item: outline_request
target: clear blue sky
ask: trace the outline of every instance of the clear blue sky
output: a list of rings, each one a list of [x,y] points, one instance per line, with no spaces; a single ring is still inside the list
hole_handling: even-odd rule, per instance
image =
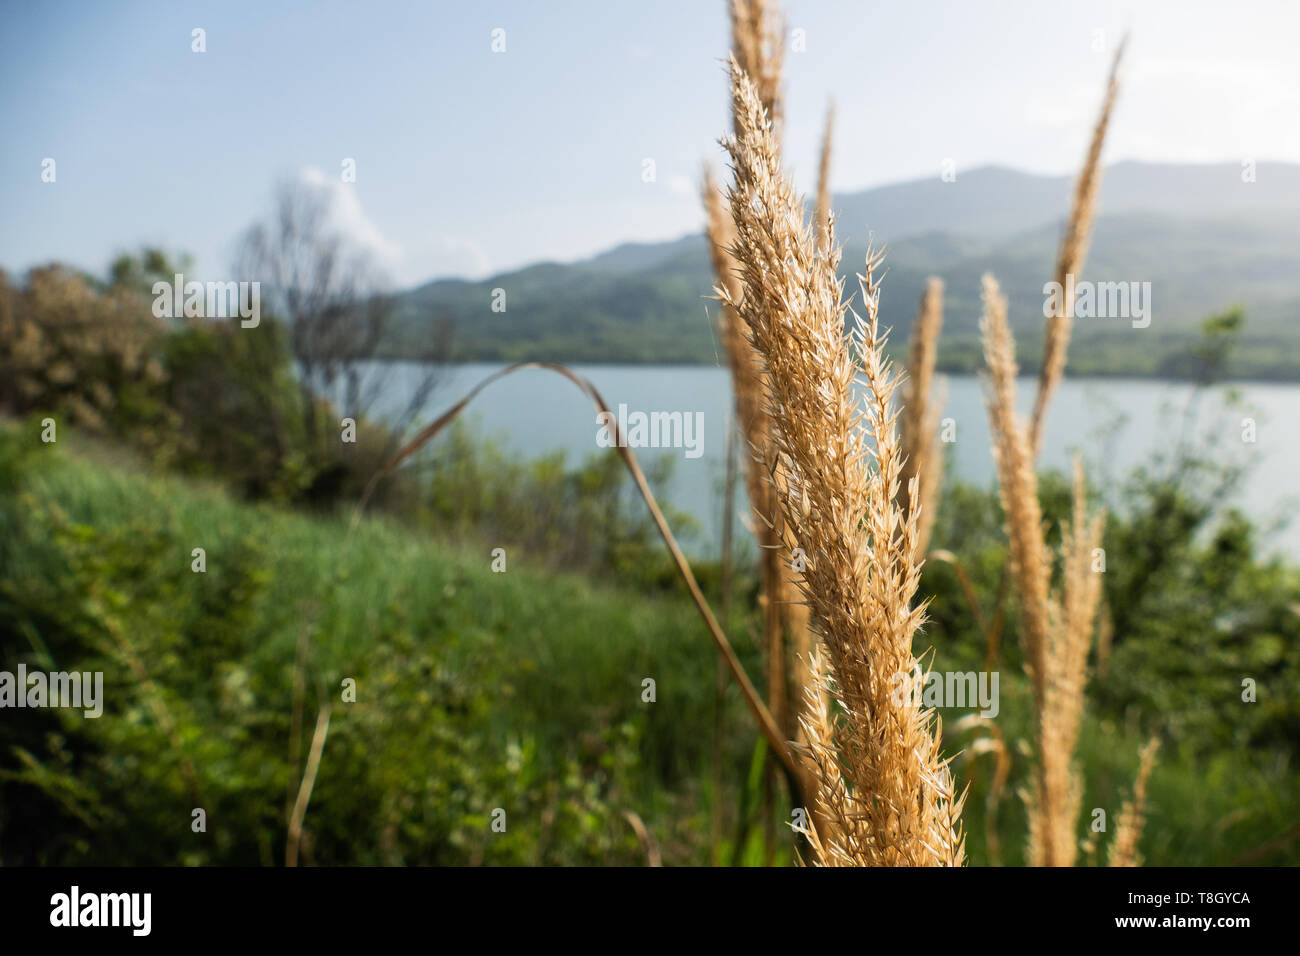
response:
[[[224,2],[52,2],[0,7],[0,266],[17,271],[55,258],[102,274],[114,252],[148,243],[195,254],[203,276],[226,275],[237,235],[266,210],[277,177],[306,177],[337,193],[340,219],[375,252],[402,286],[444,275],[482,275],[540,260],[581,258],[622,241],[670,238],[699,228],[697,185],[702,160],[721,161],[716,139],[727,125],[725,80],[719,61],[728,51],[723,0],[390,3]],[[841,190],[936,174],[945,156],[966,168],[990,162],[1061,174],[1077,167],[1100,95],[1108,54],[1092,52],[1094,29],[1113,43],[1127,26],[1134,30],[1125,86],[1106,158],[1182,161],[1300,160],[1300,4],[1289,2],[1051,2],[807,2],[786,3],[788,26],[806,31],[807,51],[787,54],[787,158],[802,188],[810,189],[826,99],[833,93],[838,109],[833,185]],[[338,174],[344,157],[356,158],[357,183],[343,187]],[[39,179],[44,157],[57,160],[57,183]],[[206,30],[207,53],[190,52],[194,27]],[[490,52],[494,27],[506,29],[506,53]],[[641,162],[656,159],[658,182],[642,183]]]

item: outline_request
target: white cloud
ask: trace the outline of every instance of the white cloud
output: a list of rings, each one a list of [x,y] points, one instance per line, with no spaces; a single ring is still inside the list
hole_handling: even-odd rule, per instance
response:
[[[366,216],[353,184],[343,183],[339,178],[329,176],[317,167],[306,167],[299,173],[299,180],[308,187],[326,193],[329,197],[332,225],[351,241],[371,256],[376,265],[388,272],[400,272],[404,255],[400,244],[386,238],[375,223]]]
[[[369,256],[400,288],[428,281],[431,277],[484,278],[492,272],[492,261],[483,246],[469,239],[443,234],[424,237],[409,248],[387,238],[375,222],[366,215],[353,184],[348,184],[316,167],[306,167],[299,172],[299,180],[309,188],[328,194],[332,225]]]

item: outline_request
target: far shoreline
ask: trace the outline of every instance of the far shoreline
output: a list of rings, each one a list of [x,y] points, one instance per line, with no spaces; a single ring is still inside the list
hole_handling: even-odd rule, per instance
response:
[[[503,367],[522,362],[544,362],[572,367],[633,368],[697,369],[710,368],[726,371],[721,362],[685,361],[581,359],[572,360],[550,357],[504,358],[470,358],[439,362],[402,356],[382,355],[371,360],[378,362],[402,362],[423,365],[441,365],[450,367],[486,366]],[[1114,371],[1073,371],[1067,367],[1066,374],[1072,380],[1106,380],[1165,382],[1172,384],[1196,385],[1196,379],[1186,376],[1174,376],[1145,372]],[[1289,375],[1259,374],[1239,374],[1210,382],[1210,388],[1237,385],[1277,385],[1300,386],[1300,367]],[[958,367],[937,363],[935,372],[944,375],[978,377],[981,367]],[[1036,378],[1039,372],[1035,366],[1020,367],[1019,378]],[[897,364],[902,357],[892,357]]]

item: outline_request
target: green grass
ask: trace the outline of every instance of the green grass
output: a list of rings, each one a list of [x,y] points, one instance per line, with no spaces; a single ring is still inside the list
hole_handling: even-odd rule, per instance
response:
[[[106,717],[92,722],[62,711],[25,712],[0,726],[0,863],[274,864],[283,860],[287,795],[297,787],[299,766],[288,759],[295,648],[305,630],[312,645],[303,721],[308,739],[321,701],[333,701],[333,720],[307,818],[306,861],[320,863],[641,863],[646,857],[622,814],[632,810],[644,820],[668,864],[708,863],[714,651],[690,603],[676,592],[647,593],[554,570],[546,555],[508,549],[506,573],[491,571],[491,542],[452,545],[379,517],[366,518],[350,537],[345,516],[312,515],[236,500],[215,486],[145,472],[139,464],[64,440],[57,449],[39,446],[22,467],[0,468],[0,665],[105,671]],[[1247,748],[1206,751],[1166,741],[1153,775],[1143,852],[1149,864],[1224,864],[1273,843],[1254,863],[1296,862],[1298,846],[1276,840],[1294,824],[1300,804],[1300,781],[1284,759]],[[1086,787],[1080,833],[1097,806],[1113,819],[1131,787],[1148,714],[1121,721],[1094,712],[1086,718],[1078,751]],[[1002,863],[1019,863],[1025,840],[1023,807],[1016,795],[1032,764],[1018,746],[1030,727],[1025,684],[1015,665],[1003,663],[1000,727],[1008,742],[1013,770],[997,814]],[[737,834],[739,808],[758,806],[752,727],[734,690],[728,693],[724,805],[728,843]],[[989,862],[984,817],[992,758],[962,754],[955,763],[958,781],[973,783],[966,818],[972,864]],[[937,649],[939,669],[969,669],[983,654],[974,636],[948,634]],[[210,827],[204,834],[189,829],[194,800],[183,779],[183,762],[195,767]],[[761,669],[743,620],[731,635],[752,675]],[[114,635],[142,662],[159,691],[151,698]],[[757,863],[759,825],[752,821],[738,859]],[[178,728],[170,737],[155,720],[159,697]],[[947,752],[970,749],[972,736],[948,732]],[[357,680],[357,703],[340,700],[341,681]],[[206,550],[207,572],[191,572],[192,548]],[[507,810],[507,832],[491,831],[492,810]],[[642,702],[644,678],[656,680],[657,701]],[[779,827],[785,860],[792,845],[788,829]]]
[[[679,834],[689,820],[708,830],[704,790],[708,776],[714,655],[708,636],[685,597],[633,593],[546,568],[546,556],[508,551],[506,573],[492,572],[490,542],[478,549],[432,541],[382,519],[366,519],[350,537],[344,517],[309,516],[234,500],[216,487],[98,465],[81,457],[43,449],[18,491],[0,505],[9,632],[3,650],[8,663],[59,645],[53,666],[96,649],[102,622],[70,623],[47,610],[97,588],[121,598],[112,613],[148,659],[158,653],[160,681],[185,704],[194,697],[219,698],[231,680],[252,692],[241,705],[265,724],[254,736],[268,757],[287,746],[295,645],[304,626],[311,635],[313,684],[336,705],[315,799],[352,779],[335,746],[362,711],[387,731],[411,736],[389,740],[395,758],[380,779],[440,774],[439,754],[402,753],[422,743],[420,709],[446,717],[459,757],[463,748],[496,770],[524,761],[518,778],[528,799],[546,802],[557,781],[576,805],[586,802],[601,819],[587,821],[611,837],[600,849],[623,861],[640,858],[621,811],[641,814],[674,863],[707,860],[707,833]],[[521,817],[511,824],[534,837],[507,861],[599,862],[582,851],[547,853],[537,847],[540,822]],[[729,757],[743,775],[752,739],[735,693],[729,695]],[[492,860],[490,838],[447,857],[445,845],[406,862]],[[339,701],[341,680],[351,676],[359,681],[356,706]],[[192,718],[196,739],[212,733],[224,716]],[[129,677],[110,661],[106,681],[129,695]],[[215,656],[202,646],[217,627],[230,630]],[[205,548],[207,573],[191,572],[192,548]],[[509,793],[484,794],[485,810],[508,804]],[[642,702],[644,678],[656,680],[656,702]],[[273,776],[281,787],[292,774],[282,765]],[[307,825],[330,811],[313,805]],[[6,799],[21,799],[26,792],[9,788]],[[305,719],[309,731],[315,712],[314,698]]]

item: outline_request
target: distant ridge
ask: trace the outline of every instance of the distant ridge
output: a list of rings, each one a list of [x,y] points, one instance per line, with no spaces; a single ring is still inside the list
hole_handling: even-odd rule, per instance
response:
[[[1078,371],[1176,375],[1200,319],[1237,302],[1247,309],[1247,330],[1232,371],[1240,375],[1300,378],[1300,164],[1258,163],[1254,182],[1244,182],[1241,164],[1185,165],[1121,162],[1106,168],[1097,227],[1085,280],[1151,281],[1156,312],[1150,329],[1125,333],[1120,322],[1079,324],[1070,366]],[[438,279],[402,294],[387,351],[394,356],[418,356],[436,314],[454,319],[457,357],[463,360],[540,359],[575,362],[714,362],[716,354],[708,316],[716,311],[704,239],[698,234],[664,242],[626,242],[589,259],[571,263],[542,263],[477,281]],[[939,273],[947,282],[948,295],[941,363],[952,370],[976,367],[979,275],[989,269],[998,276],[1011,301],[1012,319],[1022,340],[1022,367],[1032,369],[1042,317],[1042,286],[1050,275],[1073,184],[1071,176],[1041,176],[989,165],[958,173],[954,183],[933,177],[836,195],[837,233],[845,248],[843,269],[852,276],[869,235],[890,247],[881,308],[898,344],[907,334],[925,276]],[[507,313],[489,310],[493,288],[506,289]]]

